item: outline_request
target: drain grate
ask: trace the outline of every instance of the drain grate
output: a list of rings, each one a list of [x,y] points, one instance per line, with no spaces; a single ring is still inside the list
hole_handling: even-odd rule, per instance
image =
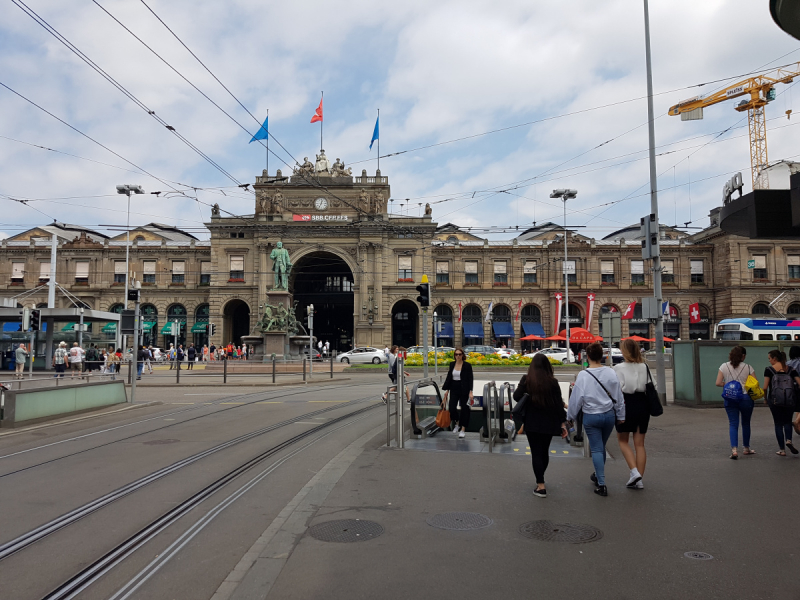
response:
[[[479,529],[487,527],[493,523],[491,519],[479,513],[459,512],[452,512],[433,515],[425,521],[431,526],[442,529],[451,530],[468,530]]]
[[[145,442],[142,443],[145,445],[163,445],[168,444],[177,443],[181,440],[175,439],[162,439],[158,440],[154,440]]]
[[[544,541],[563,542],[577,544],[591,542],[602,539],[603,535],[602,531],[590,525],[565,523],[555,523],[545,520],[539,520],[526,523],[520,526],[519,531],[523,536],[533,539]]]
[[[379,536],[384,532],[383,526],[373,521],[354,519],[346,519],[344,520],[336,520],[324,522],[310,527],[308,531],[311,536],[321,541],[342,543],[346,543],[370,540]]]
[[[711,560],[715,557],[707,553],[694,551],[684,553],[684,557],[696,560]]]

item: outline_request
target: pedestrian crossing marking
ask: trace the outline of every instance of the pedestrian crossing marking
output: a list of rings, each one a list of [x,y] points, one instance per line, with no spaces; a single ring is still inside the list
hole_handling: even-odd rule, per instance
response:
[[[222,402],[221,405],[239,405],[244,404],[244,402]]]
[[[527,455],[528,455],[532,454],[529,452],[524,453]]]
[[[556,451],[554,450],[549,451],[553,454],[556,454]]]
[[[518,448],[514,448],[514,452],[518,452],[519,450]]]

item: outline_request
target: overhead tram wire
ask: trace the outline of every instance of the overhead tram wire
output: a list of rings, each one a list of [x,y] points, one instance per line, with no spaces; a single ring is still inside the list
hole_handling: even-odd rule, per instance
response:
[[[110,83],[122,93],[181,141],[229,179],[238,184],[242,183],[212,159],[165,121],[127,89],[80,50],[21,0],[10,0],[20,9],[83,61]]]

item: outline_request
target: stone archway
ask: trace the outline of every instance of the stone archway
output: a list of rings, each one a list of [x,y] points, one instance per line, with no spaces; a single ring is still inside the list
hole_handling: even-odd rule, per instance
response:
[[[250,334],[250,307],[246,302],[240,299],[233,299],[226,303],[223,310],[222,346],[232,342],[236,345],[241,345],[241,337]]]
[[[392,344],[408,348],[417,345],[418,321],[418,317],[419,311],[416,303],[405,299],[397,302],[392,308]]]

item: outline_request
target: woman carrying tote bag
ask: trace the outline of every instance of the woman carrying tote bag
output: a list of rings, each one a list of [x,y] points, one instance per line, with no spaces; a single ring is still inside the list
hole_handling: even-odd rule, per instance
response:
[[[514,400],[520,402],[525,394],[529,395],[522,408],[523,412],[524,431],[529,443],[532,464],[537,486],[533,493],[535,497],[547,498],[544,475],[549,463],[549,448],[553,437],[559,435],[566,437],[567,433],[565,425],[566,415],[560,385],[556,379],[549,359],[544,354],[536,354],[532,360],[527,374],[522,377],[514,392]]]
[[[450,364],[447,376],[442,388],[445,392],[443,400],[443,406],[448,407],[451,415],[451,421],[454,425],[453,432],[458,434],[459,438],[464,439],[469,424],[473,394],[473,384],[474,380],[472,366],[465,361],[465,353],[463,348],[455,348],[454,355],[455,360]]]

